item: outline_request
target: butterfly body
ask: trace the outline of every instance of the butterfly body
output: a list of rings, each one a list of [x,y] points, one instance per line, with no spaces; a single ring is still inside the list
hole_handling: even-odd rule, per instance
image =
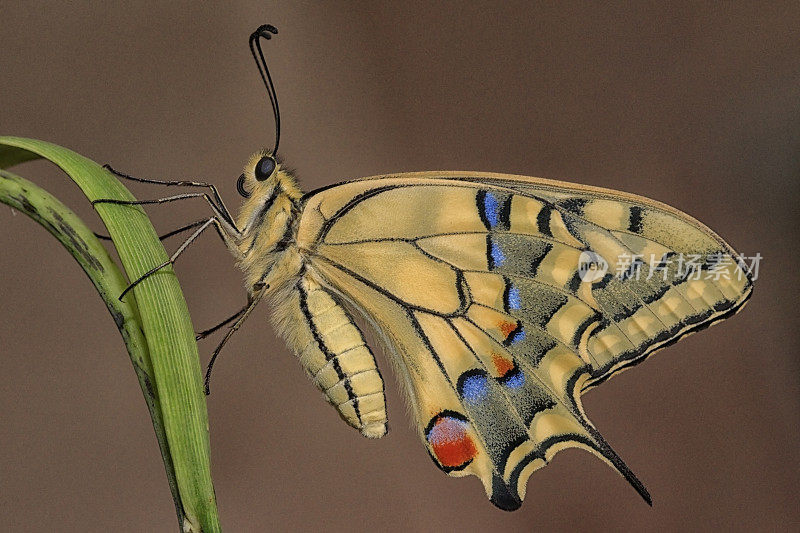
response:
[[[578,447],[588,450],[618,470],[648,502],[648,492],[587,419],[580,404],[581,393],[674,341],[736,312],[748,298],[753,284],[731,264],[717,280],[695,279],[672,263],[677,254],[734,254],[733,250],[705,226],[672,207],[626,193],[527,177],[471,172],[426,172],[354,180],[302,195],[293,177],[265,152],[260,152],[247,164],[241,185],[248,196],[236,224],[242,230],[225,238],[244,273],[251,302],[265,296],[272,302],[273,322],[316,385],[346,422],[371,438],[386,433],[384,384],[372,353],[354,317],[359,317],[377,333],[402,381],[421,438],[436,466],[453,476],[477,475],[491,501],[506,511],[518,508],[525,494],[527,478],[563,448]],[[580,263],[589,252],[609,269],[583,278]],[[657,263],[620,264],[625,256],[659,258]],[[258,168],[267,158],[274,163],[268,176]]]
[[[649,504],[648,491],[585,416],[580,395],[659,350],[740,311],[752,293],[753,274],[734,250],[709,228],[675,208],[633,194],[558,181],[494,173],[438,171],[378,176],[336,184],[303,194],[294,177],[275,157],[280,140],[280,112],[260,41],[278,33],[274,26],[262,25],[250,37],[250,47],[275,114],[275,147],[253,154],[236,186],[245,200],[235,221],[213,185],[201,182],[130,179],[166,185],[207,187],[212,193],[183,194],[152,201],[94,200],[114,204],[156,203],[204,196],[215,215],[177,231],[197,228],[169,259],[134,281],[123,294],[175,260],[205,229],[215,226],[244,273],[248,302],[244,309],[219,325],[197,335],[200,339],[236,319],[214,352],[206,374],[206,392],[215,356],[263,298],[270,302],[274,325],[310,377],[346,423],[373,439],[386,434],[387,422],[383,379],[357,320],[375,333],[400,380],[420,437],[434,464],[452,477],[477,476],[491,502],[505,511],[520,508],[529,476],[561,450],[572,447],[588,450],[620,473]]]
[[[297,233],[302,196],[291,173],[279,168],[263,181],[256,180],[254,167],[266,155],[260,152],[253,157],[245,171],[241,187],[250,192],[236,221],[241,233],[225,239],[245,274],[246,285],[251,300],[264,295],[272,304],[274,323],[313,381],[348,424],[358,429],[367,437],[376,438],[386,434],[386,416],[383,381],[372,354],[359,328],[337,294],[330,290],[310,265],[309,257],[313,254],[315,244],[298,242]]]

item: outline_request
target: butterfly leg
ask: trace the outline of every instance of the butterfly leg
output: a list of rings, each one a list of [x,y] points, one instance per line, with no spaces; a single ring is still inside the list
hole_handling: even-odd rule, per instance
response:
[[[237,321],[231,326],[226,334],[214,351],[207,367],[204,383],[204,388],[206,396],[210,394],[210,381],[212,369],[217,357],[221,351],[223,347],[234,333],[240,328],[243,323],[249,316],[252,311],[265,293],[268,286],[261,286],[258,292],[249,296],[247,305],[242,311]]]
[[[224,203],[216,187],[212,184],[204,182],[185,180],[160,180],[135,177],[121,172],[114,169],[106,163],[103,168],[120,178],[143,183],[171,186],[180,186],[208,188],[217,204],[212,203],[213,207],[220,212],[224,220],[233,223],[233,218]],[[209,202],[211,203],[210,197]]]
[[[141,282],[164,267],[173,264],[183,251],[187,249],[190,244],[204,231],[209,227],[213,225],[217,230],[221,237],[225,240],[224,234],[220,226],[220,223],[216,217],[211,217],[204,222],[191,236],[184,241],[168,260],[150,270],[141,276],[127,287],[119,297],[119,301],[132,289]]]
[[[208,220],[206,219],[199,220],[159,236],[159,240],[164,240],[168,238],[184,232],[199,226],[205,223]],[[105,240],[113,240],[110,236],[105,235],[94,232],[94,234],[98,239]]]
[[[210,328],[196,334],[196,340],[201,340],[205,338],[218,330],[224,326],[235,320],[241,316],[247,309],[249,305],[249,301],[248,304],[231,316],[227,318],[218,324]]]
[[[170,186],[184,186],[205,187],[211,190],[214,199],[203,193],[190,193],[152,200],[136,201],[124,201],[109,199],[98,199],[91,204],[108,203],[118,205],[140,205],[157,204],[198,197],[203,197],[209,204],[217,215],[215,223],[217,231],[229,248],[234,240],[239,237],[240,233],[215,186],[208,183],[182,180],[170,181],[141,178],[135,177],[118,171],[106,164],[104,168],[118,177],[138,182]],[[162,240],[200,226],[204,226],[184,243],[169,261],[152,269],[132,284],[121,294],[120,299],[134,286],[153,273],[174,261],[183,249],[207,227],[210,219],[201,219],[160,236],[158,239]],[[244,308],[215,326],[196,334],[196,340],[201,340],[242,315],[247,307]],[[105,239],[111,239],[109,237],[95,233],[98,238]]]
[[[108,198],[96,199],[91,202],[93,206],[100,204],[127,205],[143,205],[160,204],[193,198],[203,198],[208,202],[219,219],[227,226],[226,229],[232,234],[237,236],[241,234],[236,227],[227,210],[221,210],[207,193],[185,193],[176,195],[148,200],[121,200]]]

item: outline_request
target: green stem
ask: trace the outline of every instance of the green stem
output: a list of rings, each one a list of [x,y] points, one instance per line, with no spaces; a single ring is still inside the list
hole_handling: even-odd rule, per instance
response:
[[[19,209],[41,223],[71,251],[95,284],[122,332],[149,408],[161,450],[182,530],[212,532],[220,528],[210,470],[208,419],[194,332],[182,293],[171,268],[166,268],[142,282],[121,303],[117,298],[126,285],[124,278],[95,237],[78,218],[50,195],[24,180],[4,171],[0,180],[3,201]],[[106,198],[134,200],[130,192],[96,163],[64,148],[40,141],[10,137],[0,137],[0,169],[23,161],[44,157],[57,165],[75,181],[90,200]],[[167,259],[166,253],[146,215],[139,207],[99,204],[97,210],[109,231],[129,279],[136,279],[151,268]]]

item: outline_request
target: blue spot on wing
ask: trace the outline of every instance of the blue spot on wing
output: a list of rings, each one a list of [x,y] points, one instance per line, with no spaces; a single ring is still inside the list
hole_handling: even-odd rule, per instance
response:
[[[521,308],[521,299],[520,295],[519,290],[516,286],[511,285],[508,289],[508,303],[509,309],[517,310]]]
[[[526,336],[525,329],[519,328],[513,332],[510,336],[507,341],[509,345],[518,343],[524,340]]]
[[[465,401],[475,404],[485,400],[488,394],[488,383],[487,376],[483,373],[475,373],[463,377],[459,386],[460,392]]]
[[[496,228],[500,221],[500,203],[492,192],[486,192],[483,199],[483,210],[485,217],[489,224],[490,229]]]
[[[438,419],[441,423],[432,425],[430,429],[426,432],[426,437],[429,443],[434,444],[439,444],[451,442],[461,438],[468,428],[468,422],[452,416],[444,416]]]
[[[519,370],[515,370],[508,374],[503,380],[503,384],[507,387],[515,389],[520,388],[525,385],[525,375],[521,372]]]
[[[490,251],[492,264],[490,266],[494,268],[502,265],[506,258],[499,245],[495,242],[491,242],[491,246]]]

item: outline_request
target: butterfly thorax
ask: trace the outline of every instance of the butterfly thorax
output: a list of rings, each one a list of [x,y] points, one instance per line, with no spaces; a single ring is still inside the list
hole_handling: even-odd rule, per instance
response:
[[[237,225],[241,232],[241,236],[237,241],[233,252],[237,257],[239,267],[245,272],[246,286],[250,289],[261,284],[268,286],[277,287],[297,276],[302,266],[302,261],[294,244],[299,211],[299,202],[302,194],[293,175],[279,166],[270,178],[262,182],[256,181],[252,170],[255,163],[251,160],[245,169],[245,188],[250,191],[250,195],[243,204],[237,218]]]

